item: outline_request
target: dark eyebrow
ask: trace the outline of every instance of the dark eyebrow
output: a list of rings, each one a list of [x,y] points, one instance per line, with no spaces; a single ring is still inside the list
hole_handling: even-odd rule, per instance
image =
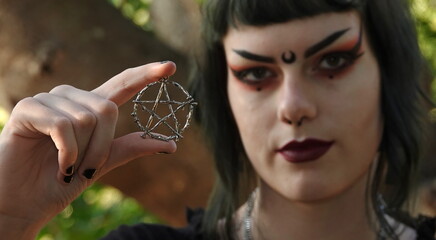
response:
[[[319,42],[308,48],[305,52],[304,56],[307,58],[315,54],[324,48],[331,44],[335,41],[350,29],[351,28],[347,28],[347,29],[340,30],[333,33],[328,36]]]
[[[261,62],[269,63],[273,63],[275,62],[274,58],[266,56],[264,56],[248,52],[248,51],[243,50],[239,50],[233,49],[233,51],[242,57],[243,57],[250,60]]]

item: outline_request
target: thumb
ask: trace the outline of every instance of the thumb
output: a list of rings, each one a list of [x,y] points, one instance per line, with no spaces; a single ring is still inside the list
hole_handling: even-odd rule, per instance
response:
[[[176,143],[172,140],[168,142],[147,137],[148,138],[141,138],[142,132],[134,132],[118,138],[113,141],[112,144],[109,157],[108,158],[101,170],[101,175],[103,175],[115,168],[125,164],[135,159],[146,155],[150,155],[158,153],[173,153],[176,151],[177,147]]]

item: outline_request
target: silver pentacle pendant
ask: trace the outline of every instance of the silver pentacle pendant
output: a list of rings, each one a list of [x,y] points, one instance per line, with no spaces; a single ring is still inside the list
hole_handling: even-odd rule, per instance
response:
[[[178,83],[173,81],[169,81],[168,77],[164,77],[157,81],[149,84],[139,92],[133,101],[134,105],[132,115],[136,123],[143,132],[142,138],[148,137],[165,141],[173,140],[177,141],[183,137],[182,134],[189,125],[193,114],[194,108],[197,104],[189,93]],[[149,97],[152,99],[147,99]]]

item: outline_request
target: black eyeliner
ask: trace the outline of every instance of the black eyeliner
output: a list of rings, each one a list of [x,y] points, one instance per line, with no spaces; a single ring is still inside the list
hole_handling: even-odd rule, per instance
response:
[[[254,86],[262,83],[262,80],[258,81],[254,80],[249,80],[243,79],[249,74],[255,74],[254,71],[259,69],[260,68],[265,69],[267,68],[257,67],[253,67],[255,68],[250,68],[242,70],[235,70],[231,68],[230,68],[235,78],[236,78],[240,81],[246,84]]]
[[[243,78],[249,73],[247,72],[251,70],[250,69],[242,70],[239,71],[232,69],[231,70],[233,74],[238,80],[242,82],[250,85],[254,85],[259,84],[253,81],[248,81]]]
[[[319,62],[320,63],[330,56],[338,56],[344,58],[348,62],[341,66],[339,68],[330,70],[331,71],[338,71],[346,67],[351,65],[359,58],[365,53],[363,52],[359,54],[358,52],[361,49],[363,36],[362,25],[360,27],[358,40],[354,46],[349,50],[343,51],[335,51],[328,53],[324,54],[323,56]],[[318,70],[318,67],[314,68]]]

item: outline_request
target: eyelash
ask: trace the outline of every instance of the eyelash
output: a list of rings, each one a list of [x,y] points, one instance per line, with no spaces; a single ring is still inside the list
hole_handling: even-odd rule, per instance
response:
[[[254,67],[250,68],[238,71],[232,69],[232,71],[235,77],[239,80],[249,85],[257,86],[263,83],[267,80],[271,78],[275,77],[275,75],[271,70],[266,67]],[[250,76],[251,74],[253,78],[254,77],[258,79],[251,79],[246,76]],[[258,75],[260,74],[261,76]]]
[[[345,52],[334,52],[323,55],[318,62],[316,67],[313,70],[322,74],[326,74],[329,75],[339,73],[343,70],[348,67],[354,63],[356,59],[357,59],[364,54],[363,53],[359,54],[357,52],[351,51]],[[327,62],[328,60],[332,60],[332,58],[337,61],[339,60],[338,66],[332,66],[334,67],[328,66],[322,67],[323,63],[330,64],[332,64]]]
[[[339,73],[354,63],[356,59],[363,55],[363,53],[358,54],[357,52],[353,51],[344,51],[342,52],[335,52],[329,53],[322,55],[316,65],[313,69],[313,71],[325,75],[331,75]],[[254,67],[241,70],[232,70],[234,76],[239,80],[244,83],[248,85],[254,86],[258,86],[264,83],[269,79],[275,77],[276,75],[273,71],[266,67]],[[341,60],[339,66],[333,67],[322,67],[323,63],[328,63],[324,61],[332,60],[330,59],[334,58]],[[252,79],[246,77],[251,75],[256,79]]]

